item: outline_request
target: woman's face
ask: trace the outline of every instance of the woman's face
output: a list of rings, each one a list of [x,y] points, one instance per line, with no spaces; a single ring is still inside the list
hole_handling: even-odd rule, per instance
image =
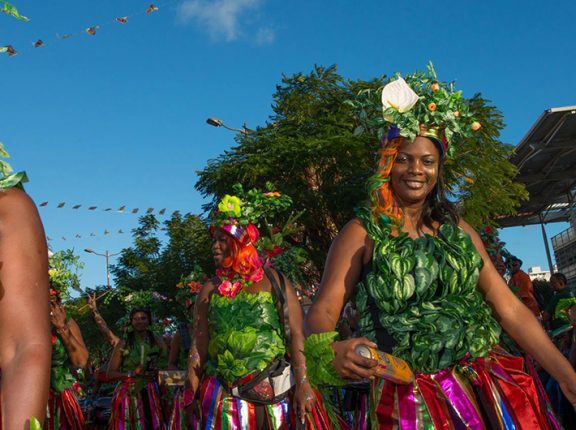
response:
[[[419,136],[412,142],[405,140],[400,146],[397,156],[390,174],[391,186],[398,203],[403,207],[423,203],[436,185],[438,177],[440,159],[440,155],[438,150],[433,142],[427,138]]]
[[[217,267],[221,267],[224,260],[230,256],[231,250],[228,241],[226,233],[220,230],[216,230],[213,237],[212,246],[212,251],[214,262]]]
[[[147,330],[150,324],[150,321],[147,313],[142,311],[138,311],[133,314],[131,321],[131,323],[133,327],[136,332],[142,332]]]

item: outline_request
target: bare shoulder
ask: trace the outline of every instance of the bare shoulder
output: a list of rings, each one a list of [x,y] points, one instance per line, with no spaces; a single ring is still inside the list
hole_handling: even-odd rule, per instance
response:
[[[28,194],[27,194],[22,190],[18,188],[8,188],[10,189],[0,190],[0,214],[13,214],[15,218],[24,214],[35,215],[37,214],[37,210],[35,204]]]

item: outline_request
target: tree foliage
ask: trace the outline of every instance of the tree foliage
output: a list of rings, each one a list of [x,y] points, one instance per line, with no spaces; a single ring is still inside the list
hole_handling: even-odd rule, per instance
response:
[[[204,209],[211,210],[218,198],[229,192],[235,182],[241,182],[245,188],[257,187],[262,188],[267,181],[273,183],[278,190],[294,197],[294,210],[306,210],[300,221],[303,227],[303,242],[310,256],[310,282],[317,282],[331,241],[342,226],[354,216],[354,208],[366,200],[365,184],[376,165],[375,155],[379,145],[376,131],[368,129],[357,133],[364,119],[358,116],[358,111],[346,101],[355,99],[361,90],[373,89],[372,94],[389,81],[384,75],[368,81],[346,79],[338,74],[335,66],[325,67],[316,66],[308,75],[300,73],[283,77],[273,96],[273,113],[265,124],[251,133],[237,135],[236,145],[213,160],[200,172],[196,188],[206,197],[212,197],[212,202]],[[512,214],[521,199],[527,196],[523,186],[513,181],[517,169],[508,161],[512,148],[499,141],[500,130],[504,127],[501,113],[478,93],[468,100],[472,108],[478,110],[477,119],[484,125],[476,140],[468,142],[457,158],[446,162],[445,176],[453,199],[457,201],[465,218],[476,227],[489,224],[495,215]],[[367,112],[363,115],[383,115],[381,111]]]

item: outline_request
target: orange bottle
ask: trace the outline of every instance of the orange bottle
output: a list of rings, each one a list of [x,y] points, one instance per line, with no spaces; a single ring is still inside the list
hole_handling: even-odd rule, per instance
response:
[[[378,377],[389,380],[398,384],[408,384],[414,382],[414,375],[408,364],[404,360],[365,345],[358,345],[355,349],[358,354],[364,357],[378,361],[377,371],[376,373]]]

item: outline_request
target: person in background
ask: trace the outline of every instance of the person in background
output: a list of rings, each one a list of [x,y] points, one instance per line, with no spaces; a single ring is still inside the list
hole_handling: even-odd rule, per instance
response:
[[[52,355],[50,389],[48,404],[48,412],[44,428],[49,430],[54,429],[61,429],[80,430],[85,428],[84,417],[78,401],[78,394],[82,394],[80,386],[76,380],[73,371],[86,368],[88,361],[88,351],[86,347],[79,327],[75,320],[68,317],[57,290],[51,287],[50,314],[50,319],[52,326]]]
[[[50,310],[48,274],[48,254],[44,230],[37,210],[31,198],[23,191],[22,183],[26,181],[26,175],[22,172],[12,174],[9,165],[0,158],[0,370],[0,427],[8,430],[28,428],[31,417],[35,417],[42,423],[45,415],[49,389],[51,351],[49,314]],[[0,157],[8,156],[0,143]]]
[[[563,299],[575,298],[575,294],[571,289],[567,287],[567,277],[562,273],[558,272],[551,275],[550,280],[550,285],[554,291],[554,295],[547,304],[543,313],[543,320],[549,322],[549,326],[550,330],[555,330],[564,324],[563,320],[556,317],[556,311],[558,303]]]
[[[120,380],[114,392],[112,406],[109,430],[115,430],[163,430],[165,426],[163,408],[157,377],[159,363],[166,358],[166,346],[161,337],[154,334],[150,329],[152,318],[150,309],[137,307],[131,310],[129,318],[132,329],[126,336],[117,343],[112,353],[107,372],[107,378],[113,380]]]
[[[507,260],[507,265],[510,271],[511,275],[508,285],[512,290],[537,318],[541,316],[541,311],[534,296],[534,291],[532,282],[528,274],[521,269],[523,261],[513,255]]]

